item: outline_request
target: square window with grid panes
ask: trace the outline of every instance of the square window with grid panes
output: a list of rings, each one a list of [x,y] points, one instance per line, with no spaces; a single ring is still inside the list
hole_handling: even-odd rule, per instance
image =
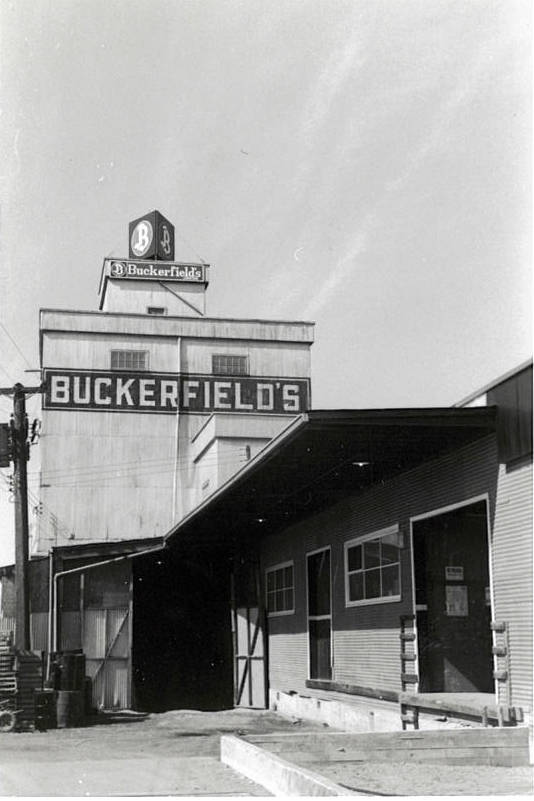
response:
[[[269,615],[289,614],[294,612],[294,570],[292,561],[274,567],[266,571],[266,594],[267,610]]]
[[[224,354],[212,354],[212,370],[213,374],[224,375],[249,375],[248,356],[244,355]]]
[[[148,352],[140,350],[111,350],[111,370],[141,370],[148,369]]]
[[[357,540],[353,540],[345,544],[345,571],[346,605],[367,604],[388,601],[395,601],[400,600],[400,565],[401,537],[397,527],[373,534],[368,538]]]

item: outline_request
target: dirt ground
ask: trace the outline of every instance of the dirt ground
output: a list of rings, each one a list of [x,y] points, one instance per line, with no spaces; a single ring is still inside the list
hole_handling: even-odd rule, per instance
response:
[[[466,795],[470,796],[515,795],[531,795],[533,791],[533,775],[531,767],[450,766],[442,765],[390,763],[361,763],[355,764],[324,762],[306,762],[303,766],[314,771],[356,793],[396,796],[447,796]]]
[[[294,720],[269,712],[236,709],[219,712],[175,711],[145,716],[129,712],[107,717],[95,724],[79,728],[50,730],[46,732],[0,734],[0,796],[137,796],[141,795],[176,796],[269,796],[264,789],[220,762],[220,734],[231,733],[236,735],[324,731],[323,725]],[[349,794],[374,795],[516,795],[532,793],[532,768],[453,767],[415,764],[343,763],[310,761],[309,756],[301,764],[346,787]],[[297,764],[298,755],[280,754]]]
[[[226,733],[260,734],[270,732],[314,729],[313,724],[296,723],[269,712],[242,710],[215,712],[178,711],[146,716],[125,713],[105,718],[105,722],[80,728],[58,729],[45,732],[11,733],[0,734],[0,796],[108,796],[112,795],[263,796],[269,795],[266,791],[220,762],[220,734]]]

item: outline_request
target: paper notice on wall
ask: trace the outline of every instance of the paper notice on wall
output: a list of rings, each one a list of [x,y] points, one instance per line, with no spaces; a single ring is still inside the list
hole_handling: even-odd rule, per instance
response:
[[[464,578],[464,570],[463,566],[445,566],[445,577],[447,581],[462,581]]]
[[[446,615],[460,617],[468,616],[468,595],[467,586],[463,585],[446,586]]]

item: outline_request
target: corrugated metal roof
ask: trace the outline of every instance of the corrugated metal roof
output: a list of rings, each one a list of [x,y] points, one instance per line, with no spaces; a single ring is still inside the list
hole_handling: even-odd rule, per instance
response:
[[[495,432],[495,407],[460,409],[448,408],[311,411],[299,417],[265,447],[255,458],[174,527],[164,538],[171,545],[175,540],[193,536],[196,541],[217,541],[221,529],[228,536],[256,536],[274,531],[341,499],[432,459]]]

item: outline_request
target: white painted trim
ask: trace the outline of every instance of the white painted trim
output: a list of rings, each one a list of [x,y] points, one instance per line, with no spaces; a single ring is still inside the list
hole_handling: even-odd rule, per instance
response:
[[[483,501],[489,501],[489,493],[484,493],[482,494],[460,502],[455,503],[411,517],[409,518],[411,522],[417,522],[421,520],[441,515],[457,509]]]
[[[417,655],[417,674],[420,678],[417,619],[415,597],[415,566],[413,542],[413,524],[422,520],[442,515],[457,509],[483,502],[486,506],[486,533],[489,579],[491,607],[491,619],[494,619],[494,588],[492,564],[492,534],[490,512],[490,498],[488,492],[468,499],[417,515],[409,518],[410,530],[410,545],[411,549],[413,612],[415,616],[414,627],[416,634],[415,647]],[[495,698],[498,703],[498,681],[494,678],[494,688]],[[496,670],[496,656],[492,655],[493,670]],[[495,632],[492,632],[492,646],[494,646],[496,637]],[[418,682],[415,692],[420,691]]]
[[[345,597],[345,608],[351,608],[361,606],[368,606],[378,604],[401,602],[402,592],[392,596],[384,596],[380,595],[375,598],[363,599],[353,601],[349,599],[349,581],[348,558],[348,549],[372,540],[377,540],[395,533],[401,535],[399,523],[348,540],[343,543],[344,550],[343,559],[344,585]],[[401,554],[402,548],[399,546],[398,574],[399,572],[399,587],[402,591],[402,576]],[[361,571],[351,571],[351,573],[359,572]],[[366,572],[365,568],[360,572]]]
[[[495,594],[493,571],[493,532],[491,524],[490,503],[489,493],[487,494],[486,501],[486,510],[487,522],[486,529],[488,560],[490,599],[490,618],[493,622],[495,618]],[[500,704],[499,693],[499,683],[497,679],[494,679],[494,691],[496,703]],[[492,647],[497,646],[497,636],[496,632],[492,630]],[[494,673],[497,669],[497,656],[493,654],[493,667]],[[511,696],[511,702],[513,702],[513,691],[512,676],[510,676]],[[511,674],[511,662],[509,662],[509,668]],[[499,477],[497,480],[497,488],[499,484]]]
[[[284,562],[283,562],[264,569],[265,584],[265,608],[267,613],[267,617],[279,617],[295,614],[295,600],[296,596],[294,560],[289,560]],[[267,574],[273,572],[283,569],[287,567],[291,567],[293,572],[293,583],[292,587],[293,591],[293,608],[286,610],[281,610],[273,612],[268,612],[268,599],[267,578]]]
[[[416,587],[415,576],[415,563],[414,556],[413,533],[413,521],[411,517],[409,520],[409,529],[411,573],[412,589],[412,614],[414,615],[413,624],[413,630],[415,634],[415,640],[413,645],[415,654],[414,671],[419,679],[414,686],[414,692],[419,693],[420,680],[419,639],[419,635],[417,623]]]
[[[397,595],[393,596],[388,596],[358,600],[359,601],[346,601],[346,607],[350,608],[362,606],[379,605],[386,603],[397,603],[401,601],[402,597],[401,595]],[[400,571],[400,562],[399,564],[399,573]]]

